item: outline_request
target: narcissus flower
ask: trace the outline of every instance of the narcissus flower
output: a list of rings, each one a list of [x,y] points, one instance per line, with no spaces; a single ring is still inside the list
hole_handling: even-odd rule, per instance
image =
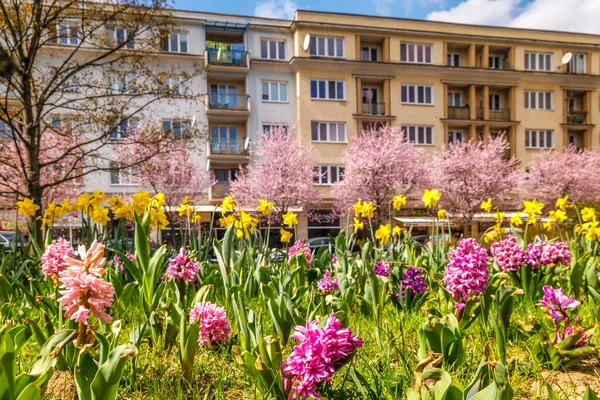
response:
[[[234,211],[237,206],[237,205],[233,197],[234,196],[228,196],[224,198],[224,199],[221,206],[221,211],[222,213]]]
[[[393,235],[396,236],[400,236],[400,235],[402,232],[402,228],[401,228],[398,226],[394,226],[393,231]]]
[[[523,211],[531,216],[540,215],[542,214],[542,211],[545,205],[543,203],[539,203],[536,199],[531,200],[533,201],[524,201],[524,209]]]
[[[25,198],[21,201],[17,202],[18,209],[18,213],[25,216],[35,216],[36,211],[40,209],[40,206],[34,203],[34,200],[29,198]]]
[[[556,209],[558,210],[553,210],[549,211],[548,216],[549,219],[554,223],[559,224],[567,220],[567,216],[566,212],[560,209]]]
[[[364,229],[364,223],[357,218],[355,217],[354,216],[353,223],[354,234],[357,234],[358,231]]]
[[[490,213],[492,209],[493,206],[491,197],[484,201],[482,202],[480,208],[486,212],[486,213]]]
[[[523,221],[520,216],[519,214],[514,214],[510,219],[510,221],[511,225],[515,226],[519,226],[523,225]]]
[[[566,209],[569,205],[568,200],[569,195],[565,195],[564,197],[557,199],[555,204],[556,208],[562,210],[562,211],[566,211]]]
[[[270,215],[275,204],[271,202],[266,200],[259,200],[259,205],[257,208],[260,213],[264,216]]]
[[[404,206],[407,204],[407,200],[405,196],[403,195],[398,195],[394,197],[392,201],[392,205],[394,209],[399,210]]]
[[[95,207],[92,212],[91,218],[94,223],[98,223],[104,225],[105,225],[111,220],[108,216],[109,208]]]
[[[375,238],[379,240],[379,244],[382,246],[386,244],[389,240],[391,236],[391,225],[389,224],[383,224],[385,225],[380,225],[376,232],[375,233]]]
[[[463,308],[466,301],[473,297],[478,296],[484,293],[489,283],[487,262],[488,264],[487,251],[480,246],[473,238],[469,238],[459,241],[455,249],[451,249],[448,253],[448,264],[444,272],[444,282],[448,291],[456,302],[456,309]]]
[[[102,193],[97,189],[95,189],[92,194],[90,200],[90,205],[93,207],[101,207],[106,199],[107,197],[106,193]]]
[[[359,199],[352,207],[352,209],[354,212],[356,216],[360,216],[362,214],[362,210],[363,206],[362,201]]]
[[[52,242],[45,251],[42,257],[42,272],[45,276],[53,278],[53,279],[58,278],[58,274],[67,268],[68,264],[64,260],[65,256],[72,258],[74,258],[74,250],[72,247],[70,242],[61,238]]]
[[[362,206],[361,213],[361,217],[371,218],[371,220],[374,216],[374,212],[376,208],[372,202],[364,202]]]
[[[596,220],[596,210],[590,207],[586,207],[581,210],[581,217],[584,222],[588,222]]]
[[[281,228],[280,231],[281,239],[279,240],[283,243],[290,243],[293,233]]]
[[[122,206],[124,205],[123,200],[121,196],[117,195],[114,195],[109,198],[107,202],[109,207],[112,211],[115,211]]]
[[[294,227],[293,226],[298,224],[298,221],[297,216],[294,212],[290,211],[289,211],[282,215],[283,224],[286,225],[290,228]]]
[[[200,330],[198,338],[198,345],[213,348],[218,346],[227,344],[231,330],[229,321],[228,321],[225,309],[210,302],[202,302],[195,305],[190,312],[189,319],[190,323],[198,323]]]
[[[439,220],[440,219],[447,219],[448,217],[447,211],[443,209],[439,209],[437,215]]]
[[[441,197],[441,193],[436,189],[428,190],[430,189],[425,189],[424,193],[421,199],[425,207],[429,208],[433,208],[437,206],[438,202]]]
[[[179,216],[184,216],[188,217],[192,214],[194,209],[192,208],[194,207],[189,204],[180,204],[178,208]]]
[[[131,203],[125,203],[115,211],[115,218],[119,218],[117,219],[124,218],[130,220],[134,220],[134,211],[133,204]]]

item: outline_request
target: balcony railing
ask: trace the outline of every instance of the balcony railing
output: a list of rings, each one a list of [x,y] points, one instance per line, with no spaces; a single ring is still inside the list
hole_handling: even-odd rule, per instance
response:
[[[489,119],[492,120],[502,120],[506,121],[510,120],[510,109],[506,109],[502,108],[503,109],[498,109],[494,110],[490,109],[489,112]]]
[[[228,182],[216,182],[211,188],[211,197],[214,198],[220,199],[225,197],[229,195],[231,184]]]
[[[361,110],[361,114],[374,115],[385,115],[385,103],[362,103]]]
[[[245,94],[233,94],[211,93],[207,93],[208,101],[208,109],[213,110],[249,110],[249,100],[250,96]]]
[[[207,48],[207,61],[209,65],[219,65],[228,66],[247,67],[248,65],[248,52],[244,50],[232,50],[212,48]]]
[[[586,124],[587,122],[587,112],[586,112],[580,111],[582,112],[571,112],[567,113],[567,124]]]
[[[231,139],[229,140],[211,140],[210,144],[210,148],[211,154],[236,155],[245,155],[249,154],[249,150],[245,148],[245,139]]]
[[[461,107],[449,106],[448,109],[448,118],[451,119],[469,119],[470,117],[470,111],[468,107]]]

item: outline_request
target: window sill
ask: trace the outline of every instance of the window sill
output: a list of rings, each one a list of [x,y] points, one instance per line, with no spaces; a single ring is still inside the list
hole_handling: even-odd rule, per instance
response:
[[[265,103],[278,104],[289,104],[289,101],[280,101],[266,100],[262,99],[261,102]]]
[[[111,183],[110,186],[113,187],[138,187],[141,185],[139,184],[117,184]]]
[[[311,142],[317,144],[338,144],[345,145],[349,143],[346,141],[343,142],[339,141],[328,141],[312,140],[311,138]]]
[[[347,102],[347,99],[332,99],[316,98],[312,98],[311,96],[311,100],[316,101],[321,101],[338,102]]]
[[[401,102],[401,105],[412,106],[420,106],[433,107],[436,105],[434,104],[427,104],[413,103],[409,103]]]

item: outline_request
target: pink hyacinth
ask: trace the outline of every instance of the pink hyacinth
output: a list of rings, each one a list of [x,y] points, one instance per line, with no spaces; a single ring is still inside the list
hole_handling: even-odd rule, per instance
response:
[[[172,280],[176,280],[180,279],[187,282],[191,283],[195,282],[198,273],[201,265],[198,262],[194,261],[187,257],[187,250],[182,247],[178,255],[168,260],[169,265],[166,271],[167,277]]]
[[[300,345],[294,346],[293,351],[288,358],[283,369],[284,381],[284,387],[292,391],[292,398],[302,397],[320,399],[321,397],[316,391],[318,383],[331,380],[333,375],[354,353],[358,348],[362,347],[363,343],[359,335],[352,336],[351,328],[343,328],[340,322],[332,312],[324,328],[318,327],[317,321],[307,322],[306,326],[296,326],[295,331],[291,336],[299,341]]]
[[[105,272],[104,267],[106,263],[104,256],[105,246],[94,240],[88,251],[84,245],[79,246],[78,251],[81,261],[69,256],[63,257],[68,267],[59,273],[59,280],[61,284],[59,293],[63,296],[57,300],[65,311],[65,315],[73,320],[87,325],[90,312],[104,323],[107,323],[113,319],[106,313],[106,309],[113,304],[114,289],[111,283],[104,280],[102,276]]]
[[[566,313],[567,309],[576,309],[581,303],[575,300],[570,296],[565,296],[563,288],[555,289],[548,285],[547,285],[543,287],[544,294],[542,300],[539,301],[538,305],[546,308],[555,324],[559,321],[566,319],[567,315]]]
[[[113,266],[115,269],[119,269],[121,273],[125,272],[124,264],[121,258],[117,255],[116,254],[113,258]],[[126,256],[131,262],[135,262],[135,255],[129,252],[126,252]]]
[[[67,264],[64,260],[65,255],[74,258],[74,251],[69,241],[62,238],[53,241],[47,248],[42,256],[42,272],[46,277],[57,278],[59,273],[67,268]]]
[[[492,243],[491,252],[494,258],[496,264],[501,271],[508,272],[514,272],[519,271],[525,261],[525,251],[517,244],[516,239],[513,235],[507,235],[503,241]]]
[[[333,254],[331,260],[332,264],[336,264],[338,260],[337,255],[335,254]],[[346,249],[346,254],[349,259],[350,257],[351,259],[352,255],[351,251],[347,250]]]
[[[529,243],[527,251],[526,262],[534,269],[535,269],[541,266],[545,266],[553,264],[562,264],[566,266],[570,265],[571,259],[571,254],[569,246],[566,242],[557,241],[553,242],[542,241],[539,237],[536,237],[533,243]]]
[[[389,277],[390,270],[389,265],[389,264],[384,262],[378,261],[374,266],[374,272],[376,276]]]
[[[588,344],[589,340],[584,328],[576,326],[571,326],[566,328],[564,333],[564,337],[565,338],[561,337],[560,329],[557,330],[556,335],[556,343],[559,343],[566,338],[576,333],[581,332],[582,336],[574,345],[574,347],[582,347]]]
[[[325,271],[325,277],[318,281],[317,286],[318,290],[323,293],[328,293],[334,290],[339,290],[339,286],[337,278],[334,280],[331,279],[331,274],[329,270]]]
[[[198,340],[198,345],[212,348],[226,344],[231,330],[229,320],[228,322],[226,312],[223,307],[219,307],[210,302],[200,302],[191,310],[189,319],[190,323],[198,322],[200,329]]]
[[[308,245],[301,241],[296,241],[292,247],[288,251],[288,265],[291,261],[296,255],[304,254],[307,262],[307,267],[311,267],[311,251]]]
[[[446,285],[446,289],[457,303],[455,308],[462,309],[469,298],[480,295],[484,293],[489,283],[488,276],[488,269],[487,265],[488,261],[487,251],[480,246],[474,239],[470,238],[459,241],[456,248],[449,251],[448,256],[448,264],[444,272],[444,278],[443,280]]]

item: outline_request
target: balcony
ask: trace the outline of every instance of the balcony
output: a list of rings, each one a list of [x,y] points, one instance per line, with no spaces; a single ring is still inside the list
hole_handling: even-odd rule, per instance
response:
[[[587,112],[585,111],[572,111],[567,113],[567,124],[587,124]]]
[[[208,47],[204,53],[204,65],[209,73],[230,72],[247,72],[250,66],[250,58],[249,53],[245,50],[233,50]]]
[[[244,120],[249,116],[251,107],[250,96],[245,94],[206,93],[205,98],[205,109],[208,117],[227,117],[228,120]]]
[[[361,114],[368,115],[378,115],[382,116],[386,114],[386,110],[385,103],[362,103],[361,108]]]
[[[489,112],[489,120],[494,120],[509,121],[510,119],[510,109],[502,108],[500,109],[494,109],[496,110],[490,109]]]
[[[240,139],[231,139],[227,140],[217,139],[213,139],[208,142],[208,147],[207,152],[209,160],[238,163],[250,160],[249,159],[249,151],[246,147],[246,138]]]
[[[469,107],[463,107],[449,106],[448,109],[448,119],[466,119],[466,120],[470,119],[470,111]]]
[[[216,183],[210,187],[210,193],[209,200],[219,200],[224,198],[230,194],[231,184],[228,182],[218,182]]]

